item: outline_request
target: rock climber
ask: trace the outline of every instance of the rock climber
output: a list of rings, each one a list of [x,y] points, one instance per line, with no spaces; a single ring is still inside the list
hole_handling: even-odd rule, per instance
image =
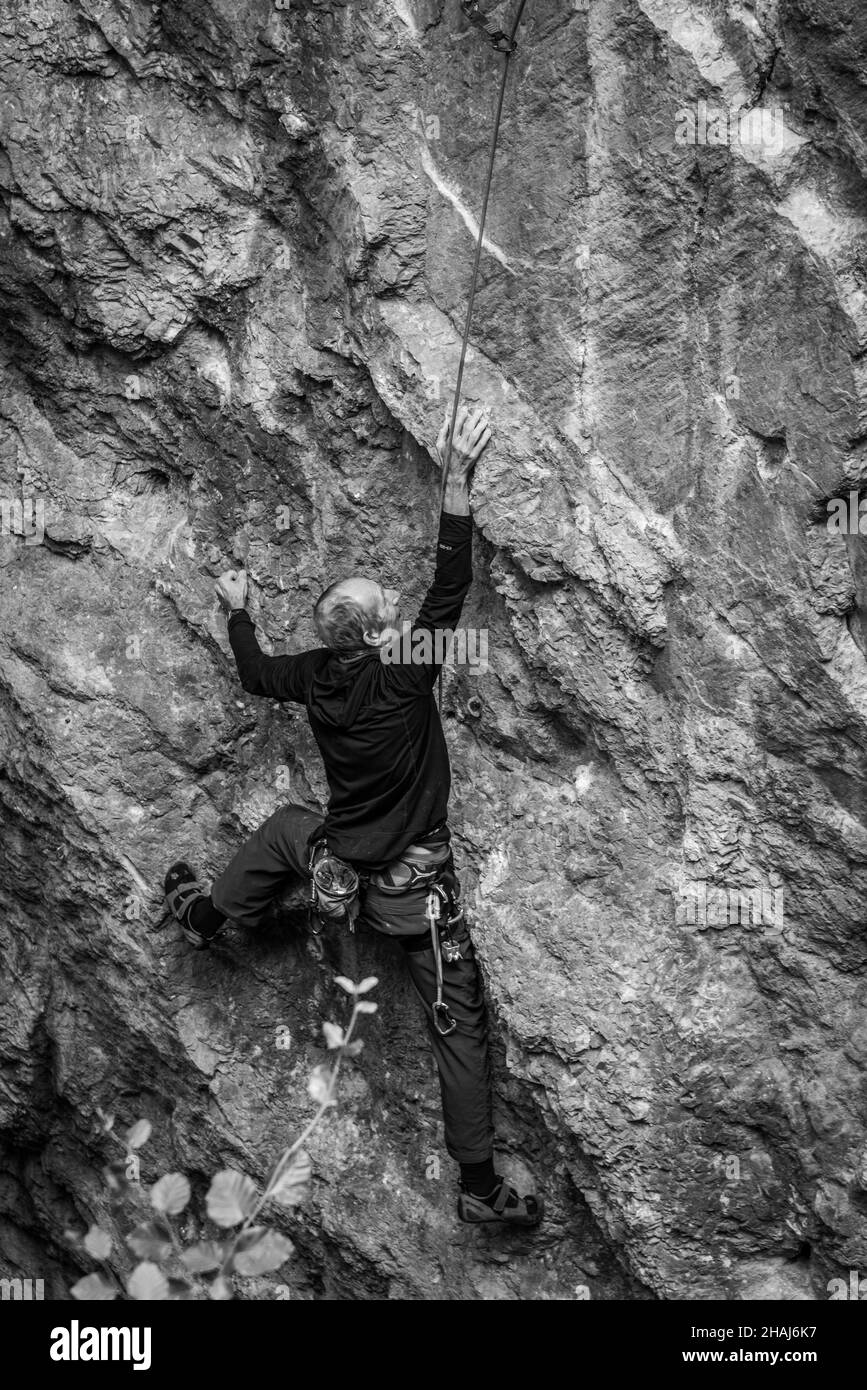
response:
[[[353,929],[358,916],[373,929],[400,942],[413,986],[423,1002],[440,1081],[446,1148],[460,1167],[458,1213],[463,1222],[535,1225],[542,1219],[542,1198],[521,1195],[494,1169],[492,1097],[486,1014],[479,968],[461,907],[447,818],[451,771],[434,691],[444,647],[435,634],[456,627],[472,578],[472,530],[468,477],[492,435],[486,412],[462,407],[456,418],[450,462],[443,484],[435,574],[411,633],[429,632],[434,639],[411,644],[415,661],[392,659],[402,632],[397,593],[369,577],[351,576],[329,586],[315,603],[313,619],[323,646],[296,655],[268,656],[261,651],[246,607],[247,577],[243,570],[226,572],[216,582],[216,593],[228,615],[228,634],[244,691],[260,697],[303,704],[323,759],[330,793],[325,815],[299,805],[282,805],[248,838],[208,893],[186,860],[173,864],[165,878],[166,903],[195,947],[207,947],[228,920],[254,928],[277,895],[299,876],[309,884],[326,920],[337,917]],[[444,471],[449,418],[435,443],[439,466]]]

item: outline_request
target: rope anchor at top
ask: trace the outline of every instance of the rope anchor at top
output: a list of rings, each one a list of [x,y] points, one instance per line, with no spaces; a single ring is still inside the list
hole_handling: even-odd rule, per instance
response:
[[[488,27],[485,16],[480,7],[478,0],[461,0],[461,8],[468,21],[483,32],[489,39],[497,51],[509,53],[513,52],[517,46],[514,36],[514,30],[511,36],[500,30],[493,30]]]

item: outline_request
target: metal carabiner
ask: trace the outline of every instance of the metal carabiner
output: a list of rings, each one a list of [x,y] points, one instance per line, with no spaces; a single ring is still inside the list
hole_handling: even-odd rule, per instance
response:
[[[457,1022],[450,1013],[446,1004],[442,1000],[437,1000],[431,1005],[434,1020],[434,1024],[440,1036],[444,1037],[448,1036],[456,1030],[457,1026]],[[440,1014],[446,1019],[446,1027],[440,1027]]]
[[[441,941],[441,948],[444,959],[447,964],[453,964],[461,960],[461,950],[460,945],[449,936]]]

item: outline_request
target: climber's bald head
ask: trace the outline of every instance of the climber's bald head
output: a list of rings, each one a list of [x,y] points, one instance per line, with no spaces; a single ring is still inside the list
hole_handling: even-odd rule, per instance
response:
[[[314,606],[314,624],[324,645],[337,652],[346,653],[384,645],[396,627],[399,616],[397,604],[399,596],[394,590],[384,590],[378,582],[362,576],[351,576],[337,582],[324,591]]]

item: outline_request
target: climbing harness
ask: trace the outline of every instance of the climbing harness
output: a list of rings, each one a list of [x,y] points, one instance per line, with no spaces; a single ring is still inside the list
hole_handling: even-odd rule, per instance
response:
[[[414,889],[427,888],[425,915],[429,925],[436,972],[436,1000],[431,1006],[434,1024],[441,1037],[449,1036],[458,1026],[443,999],[443,958],[449,965],[461,960],[460,945],[453,939],[452,929],[464,916],[458,901],[459,892],[447,830],[444,823],[425,837],[426,843],[415,843],[404,850],[401,858],[388,865],[386,869],[371,873],[369,882],[384,895],[400,895]]]
[[[436,972],[437,995],[431,1007],[435,1026],[439,1034],[445,1037],[455,1031],[457,1024],[443,999],[443,959],[450,965],[461,959],[460,945],[453,940],[452,929],[464,916],[458,901],[459,892],[452,853],[447,837],[437,840],[435,831],[428,838],[435,843],[417,843],[407,848],[400,858],[381,871],[370,873],[370,883],[383,894],[397,896],[417,888],[428,888],[424,913],[429,925]]]
[[[316,936],[320,935],[323,924],[347,925],[353,933],[361,908],[361,890],[370,884],[383,894],[398,896],[417,888],[434,886],[442,881],[454,882],[453,866],[447,823],[443,820],[420,840],[406,848],[400,857],[381,870],[359,871],[329,851],[326,837],[317,829],[309,841],[308,873],[310,878],[309,917],[311,931]]]
[[[502,74],[489,150],[489,160],[472,271],[469,296],[450,423],[440,484],[438,516],[441,512],[446,481],[449,469],[454,431],[459,405],[483,240],[487,210],[497,149],[500,125],[511,56],[516,48],[516,36],[527,0],[521,0],[509,34],[499,30],[493,31],[488,27],[477,0],[461,0],[461,7],[468,21],[483,32],[498,52],[502,52],[504,57]],[[438,709],[442,711],[443,674],[441,666],[438,678]]]
[[[321,934],[325,925],[348,926],[353,933],[361,908],[361,889],[371,885],[384,894],[397,896],[418,888],[428,888],[424,915],[429,924],[436,975],[436,999],[431,1006],[434,1024],[441,1037],[449,1036],[458,1026],[443,998],[443,961],[452,965],[461,959],[461,946],[453,939],[453,929],[464,917],[452,854],[444,822],[422,842],[409,846],[398,859],[382,870],[360,874],[354,867],[329,852],[326,839],[319,834],[309,842],[308,870],[310,878],[309,922],[314,954],[322,960]]]
[[[423,841],[416,842],[405,849],[399,859],[389,864],[384,870],[371,872],[370,882],[379,891],[386,895],[399,895],[417,888],[433,886],[441,876],[446,866],[451,860],[448,831],[443,823],[425,836]]]

